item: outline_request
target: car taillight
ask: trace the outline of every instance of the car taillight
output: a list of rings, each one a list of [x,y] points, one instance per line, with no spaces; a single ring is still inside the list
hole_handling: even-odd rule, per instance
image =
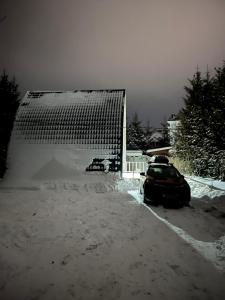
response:
[[[181,177],[179,181],[180,184],[184,184],[185,182],[183,177]]]
[[[153,182],[154,181],[154,177],[148,175],[146,179],[147,182]]]

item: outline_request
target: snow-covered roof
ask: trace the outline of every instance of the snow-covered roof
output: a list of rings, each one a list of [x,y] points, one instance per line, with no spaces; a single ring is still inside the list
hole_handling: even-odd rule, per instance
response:
[[[27,92],[21,103],[19,110],[16,117],[14,130],[17,140],[21,140],[22,142],[33,143],[68,144],[79,144],[81,148],[99,147],[114,150],[117,152],[121,149],[121,141],[122,137],[121,132],[122,120],[124,105],[125,90],[83,90],[79,91],[62,92],[60,91],[31,91]]]
[[[162,133],[161,133],[157,131],[155,132],[153,132],[151,136],[152,137],[150,137],[153,142],[160,142],[158,141],[162,140],[163,136]]]
[[[141,150],[126,150],[126,155],[129,156],[142,156],[143,155],[143,151]]]
[[[166,147],[157,148],[146,150],[146,153],[150,153],[158,151],[170,150],[172,147],[170,146]]]

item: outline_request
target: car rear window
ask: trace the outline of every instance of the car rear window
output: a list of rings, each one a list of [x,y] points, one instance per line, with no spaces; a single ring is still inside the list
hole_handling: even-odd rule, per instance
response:
[[[147,176],[148,175],[157,179],[170,179],[168,178],[174,179],[179,178],[181,176],[179,172],[173,167],[169,166],[153,166],[149,167],[149,168],[147,172]]]

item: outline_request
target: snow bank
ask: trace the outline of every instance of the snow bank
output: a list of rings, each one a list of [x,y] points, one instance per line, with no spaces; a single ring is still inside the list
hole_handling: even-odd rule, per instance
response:
[[[139,190],[139,180],[137,179],[132,179],[122,178],[124,179],[117,180],[116,185],[116,187],[115,187],[117,191],[122,192],[126,192],[130,190]]]
[[[39,180],[53,179],[68,178],[75,179],[75,178],[80,176],[80,172],[74,168],[74,169],[64,165],[58,161],[54,158],[53,158],[48,162],[36,172],[37,173],[32,176],[32,179]]]
[[[10,146],[8,160],[8,170],[4,179],[4,181],[18,183],[38,180],[66,178],[76,179],[79,175],[81,173],[85,172],[86,167],[91,163],[94,157],[99,157],[99,152],[92,149],[77,149],[72,145],[63,144],[65,145],[35,144],[23,144],[13,141]]]
[[[201,199],[206,197],[210,199],[213,199],[217,197],[225,196],[225,190],[219,190],[212,188],[212,184],[211,186],[205,185],[207,184],[203,179],[201,182],[199,177],[199,181],[194,181],[190,178],[186,178],[191,188],[191,194],[192,198],[194,198]],[[225,200],[225,197],[224,198]]]
[[[187,179],[191,179],[197,182],[206,184],[207,185],[212,188],[220,189],[221,190],[225,190],[225,182],[220,180],[216,180],[212,178],[204,178],[196,176],[185,176]]]

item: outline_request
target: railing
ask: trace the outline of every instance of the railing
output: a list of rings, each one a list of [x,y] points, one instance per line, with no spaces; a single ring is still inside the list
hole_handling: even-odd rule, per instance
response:
[[[140,172],[145,172],[147,168],[148,165],[147,162],[141,162],[127,161],[126,164],[126,169],[123,173],[123,177],[125,178],[129,178],[138,179],[140,178]]]
[[[125,164],[127,164],[126,172],[136,172],[138,173],[146,171],[147,165],[147,163],[145,162],[137,162],[129,161]]]

